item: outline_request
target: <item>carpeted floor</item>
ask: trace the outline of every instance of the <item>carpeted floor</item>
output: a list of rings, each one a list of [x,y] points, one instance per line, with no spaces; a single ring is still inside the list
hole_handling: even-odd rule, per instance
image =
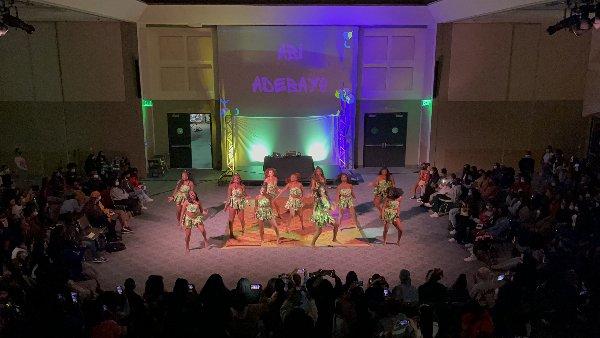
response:
[[[414,285],[422,283],[428,270],[439,266],[445,271],[444,283],[451,285],[460,273],[473,273],[482,264],[478,262],[464,263],[463,258],[469,255],[459,244],[447,242],[447,217],[433,219],[413,200],[408,200],[410,188],[413,184],[417,174],[405,169],[392,170],[398,186],[407,192],[402,205],[404,232],[400,245],[381,245],[382,225],[372,203],[371,187],[365,182],[355,187],[357,210],[360,230],[350,223],[347,214],[342,223],[341,237],[346,243],[331,245],[331,229],[322,235],[318,243],[321,247],[304,246],[312,237],[313,227],[308,224],[303,232],[298,233],[299,224],[297,219],[281,245],[276,245],[273,230],[266,228],[267,243],[259,247],[258,230],[254,225],[248,227],[244,245],[228,244],[227,227],[227,214],[222,210],[227,188],[216,184],[218,173],[207,171],[194,172],[198,180],[197,191],[204,206],[209,208],[209,216],[205,223],[211,246],[203,249],[199,232],[192,233],[192,251],[187,255],[184,248],[184,234],[176,222],[174,205],[167,203],[166,199],[174,186],[178,173],[170,172],[165,178],[146,182],[155,200],[143,214],[132,221],[133,234],[123,235],[127,250],[106,255],[110,262],[96,265],[102,287],[109,289],[122,284],[126,278],[133,277],[141,290],[148,275],[157,274],[164,276],[167,287],[171,288],[176,278],[183,277],[200,287],[212,273],[220,273],[229,287],[234,287],[239,278],[246,277],[253,281],[264,283],[273,276],[299,268],[315,271],[319,269],[335,269],[342,278],[350,270],[356,271],[360,278],[366,281],[373,273],[383,274],[391,284],[397,283],[400,269],[411,270]],[[359,169],[362,176],[368,182],[374,178],[378,169]],[[388,242],[395,242],[397,232],[392,229],[388,236]],[[258,187],[248,187],[249,195],[254,197],[258,192]],[[309,220],[310,210],[306,210],[305,219]]]

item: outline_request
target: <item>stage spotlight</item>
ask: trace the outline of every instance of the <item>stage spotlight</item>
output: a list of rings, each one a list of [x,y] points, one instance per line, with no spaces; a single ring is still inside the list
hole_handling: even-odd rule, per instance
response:
[[[263,162],[265,157],[270,153],[269,151],[264,145],[260,144],[254,144],[251,148],[251,150],[250,157],[252,161],[259,162]]]
[[[7,25],[2,22],[0,22],[0,37],[4,36],[8,32],[9,28]]]
[[[327,149],[323,143],[319,142],[315,142],[310,145],[308,149],[307,154],[312,157],[314,161],[321,161],[326,159],[328,154],[328,153]]]

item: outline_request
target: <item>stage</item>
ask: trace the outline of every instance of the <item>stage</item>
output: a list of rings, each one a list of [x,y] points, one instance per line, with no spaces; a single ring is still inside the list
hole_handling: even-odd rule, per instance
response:
[[[235,172],[240,174],[245,184],[251,186],[260,186],[264,180],[263,166],[237,166]],[[352,181],[357,183],[363,179],[360,174],[354,171],[344,170],[337,165],[319,165],[322,169],[328,185],[334,184],[339,174],[345,172],[349,174]],[[287,179],[287,175],[278,174],[278,179],[279,185],[285,185],[285,180]],[[310,182],[310,175],[302,175],[301,182],[306,185]]]
[[[322,235],[316,248],[302,245],[276,244],[271,241],[260,247],[256,240],[256,228],[249,225],[246,241],[252,245],[237,246],[228,244],[227,227],[227,217],[223,210],[223,201],[226,196],[226,187],[216,185],[220,172],[207,170],[193,170],[199,196],[204,206],[209,209],[209,217],[205,223],[211,247],[200,249],[201,237],[198,232],[192,232],[191,251],[188,255],[184,249],[184,234],[176,224],[174,205],[166,201],[175,184],[180,172],[172,169],[164,178],[146,181],[154,200],[143,214],[132,221],[133,234],[123,235],[127,250],[106,255],[110,262],[95,265],[102,287],[108,290],[122,284],[127,277],[134,277],[140,289],[150,273],[164,276],[167,287],[171,288],[177,277],[183,277],[201,287],[210,274],[217,273],[222,275],[228,287],[233,288],[239,278],[246,277],[253,281],[265,284],[270,277],[302,267],[314,272],[319,269],[335,269],[342,277],[350,270],[356,271],[360,279],[365,281],[375,272],[385,276],[391,284],[397,284],[399,269],[411,270],[414,285],[422,283],[428,270],[435,267],[444,269],[444,283],[450,285],[460,273],[472,273],[482,264],[478,262],[464,263],[463,258],[469,255],[459,244],[447,242],[447,217],[432,219],[414,200],[404,199],[402,206],[402,217],[404,224],[404,233],[400,246],[390,244],[396,240],[396,231],[391,228],[388,238],[389,245],[381,245],[382,225],[371,201],[372,189],[366,182],[355,186],[357,214],[360,225],[359,229],[350,223],[347,215],[343,220],[341,234],[350,234],[360,245],[331,243],[327,236]],[[392,169],[396,183],[407,192],[414,183],[415,174],[409,169]],[[356,170],[367,182],[373,179],[378,168]],[[305,220],[306,230],[298,235],[310,238],[314,228]],[[249,196],[255,196],[258,192],[258,187],[248,187]],[[298,236],[293,230],[287,237]],[[299,226],[296,220],[292,230]]]

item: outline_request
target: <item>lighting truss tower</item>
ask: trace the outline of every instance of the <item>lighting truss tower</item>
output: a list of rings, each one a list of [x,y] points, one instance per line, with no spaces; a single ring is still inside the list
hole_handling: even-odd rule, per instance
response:
[[[223,107],[221,110],[223,121],[224,134],[226,157],[226,169],[221,175],[218,181],[219,185],[227,184],[235,171],[235,117],[234,113],[230,109],[226,107],[226,101],[222,100]]]
[[[353,110],[354,98],[349,89],[343,89],[339,91],[339,95],[340,105],[340,109],[338,114],[337,131],[338,164],[345,169],[350,169],[352,165],[352,154],[353,140],[352,136],[353,132]]]

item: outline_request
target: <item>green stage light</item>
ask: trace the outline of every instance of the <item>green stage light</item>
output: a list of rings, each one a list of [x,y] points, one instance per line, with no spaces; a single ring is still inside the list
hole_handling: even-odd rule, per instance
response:
[[[249,156],[252,161],[260,162],[264,162],[264,157],[268,155],[269,153],[269,149],[268,151],[267,147],[262,144],[254,144],[250,149],[250,156]]]
[[[328,150],[326,146],[321,142],[313,142],[308,148],[307,154],[312,157],[314,161],[321,161],[326,159],[328,155]]]

